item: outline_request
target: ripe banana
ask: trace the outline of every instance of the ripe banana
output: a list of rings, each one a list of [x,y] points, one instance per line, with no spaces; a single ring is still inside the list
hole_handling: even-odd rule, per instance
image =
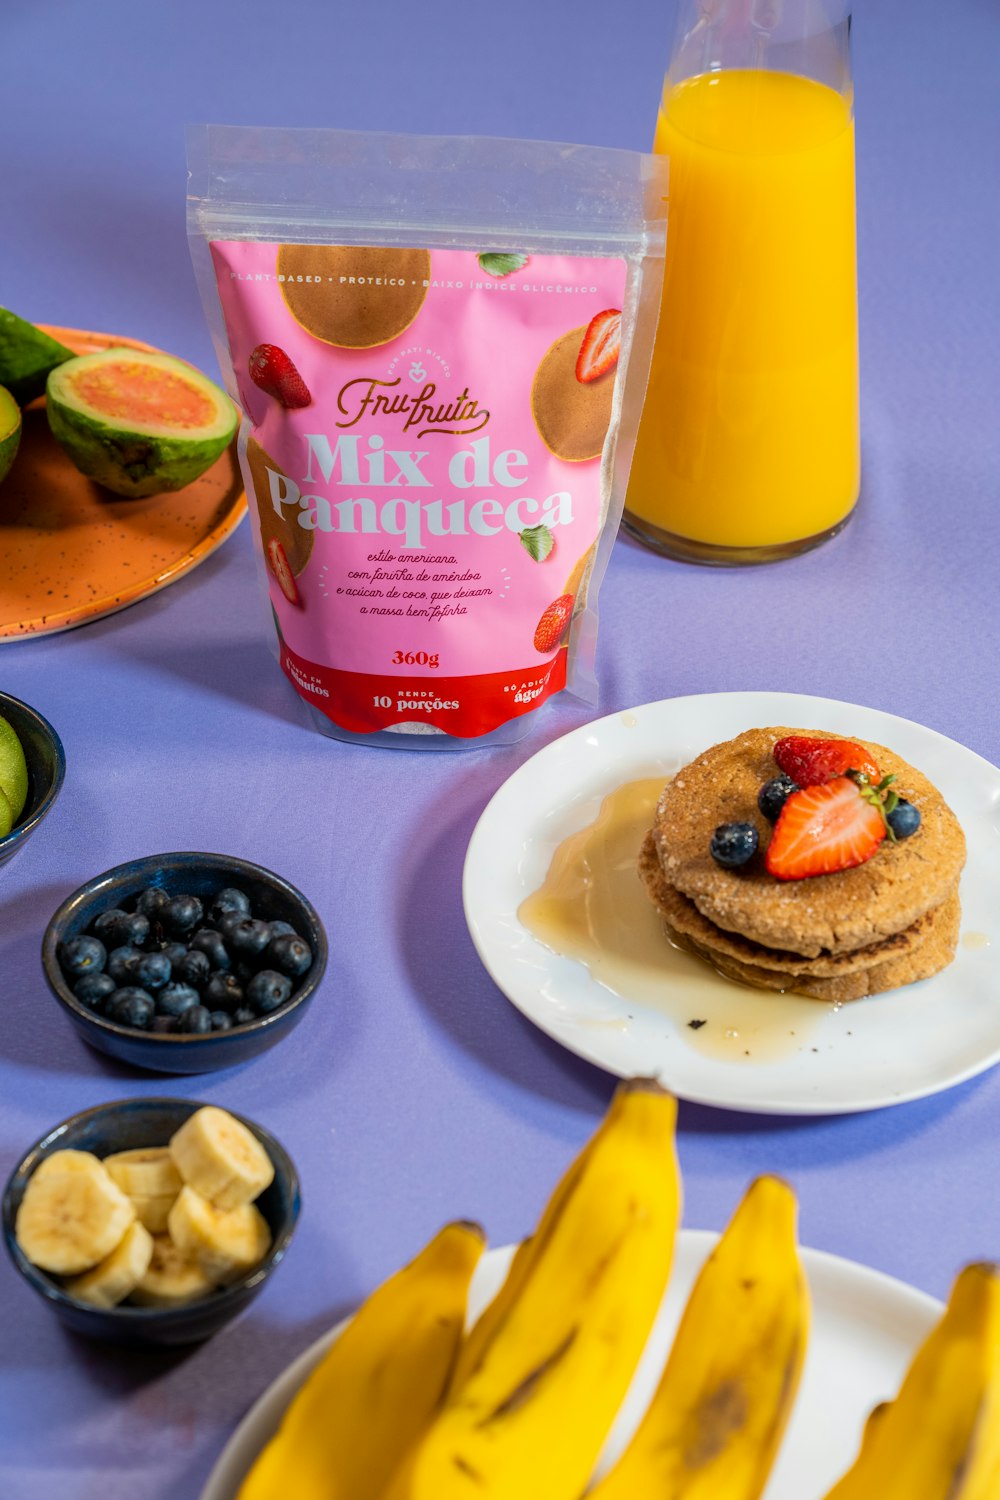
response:
[[[260,1212],[251,1202],[231,1209],[220,1209],[186,1184],[182,1189],[168,1215],[168,1234],[182,1254],[195,1263],[214,1285],[226,1285],[257,1265],[266,1253],[271,1243],[270,1228]]]
[[[15,1219],[15,1239],[28,1260],[45,1271],[61,1275],[75,1275],[93,1268],[114,1250],[135,1217],[135,1208],[99,1162],[96,1168],[88,1162],[76,1160],[56,1162],[56,1156],[67,1158],[86,1157],[87,1153],[60,1152],[34,1172],[28,1182]]]
[[[962,1270],[953,1287],[945,1313],[916,1354],[894,1400],[876,1409],[865,1428],[860,1450],[854,1465],[828,1493],[827,1500],[958,1500],[995,1500],[1000,1493],[1000,1266],[975,1263]]]
[[[151,1234],[161,1234],[166,1230],[169,1212],[183,1184],[168,1146],[133,1149],[112,1154],[104,1159],[104,1166],[121,1189],[133,1201],[138,1219]]]
[[[544,1232],[536,1234],[531,1254],[517,1272],[518,1283],[485,1338],[476,1366],[451,1390],[446,1404],[388,1488],[386,1500],[483,1500],[578,1500],[630,1382],[668,1279],[679,1208],[680,1188],[674,1152],[675,1101],[651,1079],[622,1083],[554,1214],[543,1216]]]
[[[179,1307],[201,1299],[211,1294],[216,1289],[213,1281],[192,1261],[181,1252],[167,1234],[159,1234],[152,1237],[151,1256],[147,1269],[131,1293],[130,1300],[134,1304],[151,1307]]]
[[[77,1300],[99,1307],[108,1308],[116,1305],[130,1295],[146,1273],[152,1256],[153,1240],[147,1229],[136,1219],[128,1227],[118,1245],[91,1270],[65,1282],[65,1291]]]
[[[219,1209],[234,1209],[253,1200],[270,1184],[274,1175],[273,1165],[266,1151],[254,1135],[228,1112],[215,1106],[204,1106],[191,1115],[170,1140],[170,1151],[182,1180]]]
[[[752,1184],[693,1287],[658,1387],[641,1423],[619,1461],[596,1486],[587,1500],[632,1500],[638,1496],[656,1496],[658,1500],[757,1500],[763,1491],[795,1398],[805,1353],[808,1323],[808,1293],[796,1246],[797,1205],[793,1191],[777,1177],[761,1177]]]
[[[547,1203],[535,1232],[522,1240],[516,1249],[504,1281],[496,1295],[479,1316],[460,1348],[452,1380],[452,1389],[456,1391],[479,1365],[483,1354],[510,1307],[519,1295],[539,1246],[546,1243],[551,1225],[556,1221],[570,1192],[576,1184],[592,1141],[578,1154],[560,1180]]]
[[[289,1407],[278,1434],[262,1452],[240,1490],[240,1500],[380,1500],[389,1477],[411,1445],[423,1432],[444,1395],[462,1334],[469,1281],[485,1244],[482,1232],[476,1225],[456,1223],[445,1226],[414,1260],[382,1285],[366,1302],[331,1347]]]

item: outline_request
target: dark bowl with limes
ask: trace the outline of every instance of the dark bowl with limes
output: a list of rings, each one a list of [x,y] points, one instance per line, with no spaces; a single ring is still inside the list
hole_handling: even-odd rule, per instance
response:
[[[65,774],[65,754],[60,738],[50,723],[35,709],[23,701],[0,691],[0,714],[16,735],[23,751],[27,769],[28,785],[26,800],[10,832],[0,839],[0,864],[4,864],[22,848],[51,810],[62,786]]]

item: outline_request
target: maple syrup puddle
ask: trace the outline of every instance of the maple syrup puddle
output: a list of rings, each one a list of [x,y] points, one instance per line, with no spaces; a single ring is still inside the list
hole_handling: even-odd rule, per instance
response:
[[[637,857],[665,782],[661,777],[627,782],[605,797],[594,822],[565,839],[555,851],[543,884],[520,904],[518,918],[547,948],[585,964],[594,979],[627,1003],[638,1003],[660,1011],[674,1022],[679,1037],[702,1054],[734,1062],[772,1061],[809,1049],[822,1019],[840,1006],[804,996],[754,989],[724,977],[705,961],[673,944],[637,873]],[[611,1019],[590,1024],[627,1029],[627,1021]]]

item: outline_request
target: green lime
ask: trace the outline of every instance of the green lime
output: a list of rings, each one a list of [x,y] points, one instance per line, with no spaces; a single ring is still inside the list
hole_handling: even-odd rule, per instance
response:
[[[12,467],[20,441],[22,424],[20,409],[7,389],[0,385],[0,482],[6,477]]]
[[[13,829],[14,817],[11,805],[5,793],[0,788],[0,838],[6,837]]]
[[[13,824],[22,812],[28,793],[28,774],[23,749],[15,732],[6,719],[0,716],[0,788],[11,811]],[[0,810],[0,823],[2,823],[2,810]]]

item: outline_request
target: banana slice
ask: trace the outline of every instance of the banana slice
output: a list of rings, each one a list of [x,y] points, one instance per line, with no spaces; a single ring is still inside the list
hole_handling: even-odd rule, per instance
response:
[[[197,1265],[182,1253],[167,1234],[158,1234],[152,1238],[150,1261],[144,1274],[131,1292],[130,1301],[138,1305],[152,1307],[179,1307],[209,1296],[214,1290],[214,1284]]]
[[[271,1233],[266,1221],[253,1204],[245,1203],[228,1210],[220,1209],[186,1184],[169,1213],[168,1226],[170,1236],[180,1251],[196,1263],[215,1285],[227,1284],[250,1270],[260,1262],[271,1243]]]
[[[44,1181],[47,1177],[75,1173],[101,1176],[104,1170],[103,1164],[97,1156],[91,1153],[72,1149],[64,1149],[54,1152],[43,1159],[32,1175],[32,1181]]]
[[[270,1184],[274,1175],[274,1168],[267,1153],[253,1134],[225,1110],[214,1106],[205,1106],[195,1112],[172,1137],[169,1148],[183,1181],[219,1209],[230,1210],[250,1202]]]
[[[15,1220],[15,1238],[26,1257],[39,1268],[60,1275],[74,1275],[90,1269],[112,1252],[136,1216],[134,1206],[103,1168],[97,1171],[76,1163],[70,1170],[37,1170],[29,1180]]]
[[[169,1196],[176,1197],[183,1185],[181,1177],[168,1146],[130,1149],[104,1157],[104,1166],[118,1185],[129,1197]]]
[[[129,1225],[118,1245],[91,1270],[66,1282],[65,1289],[69,1295],[79,1300],[101,1308],[114,1307],[133,1291],[147,1271],[153,1253],[153,1239],[149,1232],[137,1219]]]
[[[166,1231],[169,1212],[183,1184],[168,1146],[131,1149],[104,1158],[104,1165],[112,1177],[134,1204],[138,1218],[150,1234],[160,1234]]]
[[[134,1206],[138,1220],[153,1235],[166,1233],[170,1211],[176,1201],[177,1193],[162,1195],[128,1194]]]

